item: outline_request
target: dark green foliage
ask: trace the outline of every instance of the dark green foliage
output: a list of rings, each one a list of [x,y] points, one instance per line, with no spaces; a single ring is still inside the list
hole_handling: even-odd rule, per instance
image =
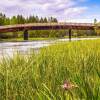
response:
[[[14,16],[10,19],[10,24],[12,25],[17,23],[17,18],[18,17]]]
[[[56,18],[50,17],[49,20],[49,22],[58,22]]]
[[[5,14],[0,13],[0,25],[4,25],[5,24],[5,20],[6,18]]]
[[[17,24],[24,24],[26,22],[24,17],[21,15],[17,15]]]
[[[1,13],[0,13],[0,25],[7,25],[18,24],[31,23],[40,23],[38,22],[43,23],[54,22],[58,22],[56,18],[50,17],[51,18],[43,17],[45,18],[42,17],[40,18],[37,16],[32,15],[34,16],[30,16],[26,18],[21,15],[13,16],[10,18],[6,17],[6,15]]]

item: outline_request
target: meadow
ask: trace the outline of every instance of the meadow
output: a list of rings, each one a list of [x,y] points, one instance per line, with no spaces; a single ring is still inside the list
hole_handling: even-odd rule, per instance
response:
[[[81,41],[78,41],[63,43],[56,44],[48,47],[42,48],[38,53],[32,52],[32,55],[28,56],[23,56],[19,54],[13,56],[15,57],[11,58],[3,58],[0,64],[0,100],[100,100],[100,40],[85,40]],[[73,88],[64,87],[65,81],[70,82],[70,84],[73,84]]]

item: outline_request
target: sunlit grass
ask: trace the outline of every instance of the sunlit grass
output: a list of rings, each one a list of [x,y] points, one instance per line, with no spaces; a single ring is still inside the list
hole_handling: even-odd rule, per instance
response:
[[[4,58],[0,64],[0,100],[100,100],[100,40],[91,40],[87,41],[82,41],[58,44],[41,49],[41,50],[38,55],[34,53],[30,56],[26,57],[19,55],[14,56],[14,58]],[[70,89],[65,90],[62,86],[66,80],[73,84],[77,86],[77,87]]]

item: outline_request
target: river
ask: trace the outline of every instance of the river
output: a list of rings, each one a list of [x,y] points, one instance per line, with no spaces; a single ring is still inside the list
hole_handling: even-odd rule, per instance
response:
[[[0,45],[0,58],[6,56],[10,56],[10,57],[14,55],[12,54],[20,53],[24,55],[27,55],[31,53],[29,51],[34,49],[35,50],[39,50],[39,48],[40,48],[51,45],[52,44],[53,44],[64,41],[69,41],[69,39],[58,39],[56,40],[52,40],[38,41],[33,41],[29,42],[31,41],[23,42],[1,42]],[[95,39],[99,39],[98,38],[72,38],[72,41],[83,40],[90,40],[91,39],[91,40]]]

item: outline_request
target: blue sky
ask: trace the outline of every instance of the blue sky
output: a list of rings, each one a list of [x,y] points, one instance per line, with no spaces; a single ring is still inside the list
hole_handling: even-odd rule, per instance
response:
[[[100,10],[99,12],[100,4],[100,0],[1,0],[0,3],[0,12],[2,12],[6,14],[6,15],[10,17],[14,15],[21,14],[25,16],[26,17],[30,15],[36,15],[44,17],[45,16],[49,17],[52,16],[57,17],[59,21],[77,22],[93,22],[93,19],[96,18],[97,18],[99,22],[100,18]]]

